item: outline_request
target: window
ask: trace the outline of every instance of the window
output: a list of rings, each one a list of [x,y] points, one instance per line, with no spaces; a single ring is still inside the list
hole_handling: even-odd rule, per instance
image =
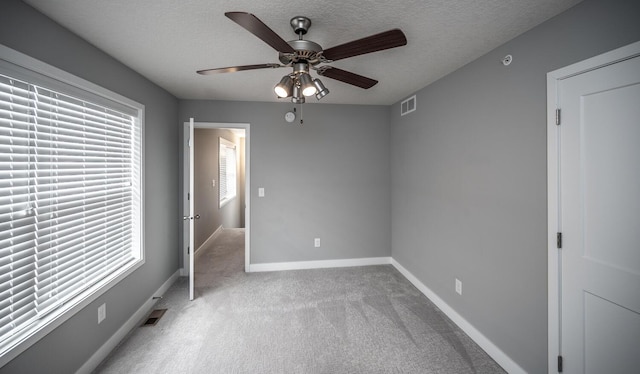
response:
[[[136,268],[143,263],[142,228],[142,134],[143,106],[62,72],[67,79],[87,85],[92,91],[32,72],[0,58],[0,355],[4,361],[7,352],[42,332],[46,328],[52,329]],[[27,62],[34,61],[23,55]]]
[[[223,138],[219,138],[219,206],[221,207],[231,200],[236,197],[237,191],[237,177],[236,148],[235,144]]]

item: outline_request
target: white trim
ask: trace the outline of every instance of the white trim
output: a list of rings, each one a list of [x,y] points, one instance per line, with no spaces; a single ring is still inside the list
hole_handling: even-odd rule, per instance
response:
[[[195,199],[194,178],[194,150],[195,146],[194,133],[194,119],[190,117],[189,130],[188,152],[189,168],[189,192],[190,198],[188,202],[189,208],[189,247],[191,250],[191,256],[189,256],[189,300],[193,300],[195,296],[195,281],[194,277],[195,269],[195,221],[194,223],[195,216],[194,203]]]
[[[552,77],[557,80],[565,79],[577,75],[613,64],[639,56],[640,56],[640,41],[639,41],[593,57],[553,71],[547,74],[548,77]]]
[[[459,327],[494,360],[510,374],[527,373],[522,368],[486,337],[411,273],[392,257],[375,257],[371,258],[308,261],[254,264],[250,265],[250,272],[284,271],[290,270],[368,266],[375,265],[392,265]],[[133,329],[152,307],[153,299],[146,303],[79,369],[76,373],[88,373],[95,369],[117,344]],[[178,271],[153,295],[162,295],[178,277]]]
[[[146,301],[107,341],[76,371],[76,374],[92,373],[98,366],[115,348],[129,333],[129,332],[137,327],[142,319],[145,318],[154,305],[159,300],[153,299],[153,297],[162,296],[173,284],[177,280],[179,275],[179,271],[175,271],[160,287],[157,291],[153,293],[153,296]]]
[[[23,68],[30,70],[37,74],[45,76],[66,84],[105,98],[124,105],[136,110],[144,109],[144,105],[126,97],[105,88],[53,66],[1,44],[0,45],[0,59]]]
[[[556,124],[557,94],[557,82],[550,72],[547,76],[547,170],[548,238],[547,242],[548,256],[548,373],[557,372],[557,357],[559,353],[559,282],[559,254],[556,245],[555,237],[557,232],[560,232],[559,222],[558,197],[559,170],[558,166],[559,154],[558,138],[560,130]]]
[[[134,266],[121,273],[103,280],[87,290],[83,293],[84,297],[79,297],[76,303],[70,303],[67,307],[63,307],[59,313],[52,313],[39,324],[24,333],[29,335],[18,342],[13,346],[7,349],[0,357],[0,369],[12,360],[35,344],[41,339],[70,319],[117,284],[142,266],[145,262],[139,262]]]
[[[511,374],[527,372],[522,368],[486,337],[470,323],[459,314],[435,293],[431,290],[400,264],[395,259],[391,259],[391,264],[415,286],[420,291],[430,300],[458,326],[492,358],[504,369]]]
[[[181,228],[183,235],[182,251],[183,265],[180,271],[180,276],[189,276],[189,254],[188,249],[189,245],[189,237],[190,223],[188,218],[191,214],[189,211],[189,201],[187,197],[190,192],[189,187],[189,178],[190,168],[188,148],[189,144],[190,129],[189,122],[185,122],[183,129],[183,160],[183,173],[182,177],[183,189],[182,204],[183,224]]]
[[[221,136],[220,135],[218,143],[218,191],[219,199],[221,194],[220,191],[223,181],[221,174],[221,163],[222,159],[220,155],[220,152],[223,146],[227,148],[233,149],[236,154],[236,158],[235,162],[236,166],[236,172],[239,170],[237,152],[239,147],[233,142]],[[233,196],[229,197],[225,197],[224,199],[218,201],[219,210],[225,206],[236,198],[238,194],[238,187],[236,184],[236,188]],[[225,176],[225,184],[226,182],[226,174]],[[238,178],[236,177],[236,183]]]
[[[375,257],[373,258],[362,258],[348,259],[326,260],[306,261],[273,263],[269,263],[251,264],[248,272],[254,272],[280,271],[289,270],[314,269],[327,268],[354,267],[376,265],[384,265],[393,263],[391,257]]]
[[[200,250],[212,242],[219,236],[223,229],[223,225],[220,225],[195,251],[195,255],[198,256]]]
[[[245,208],[245,271],[249,273],[251,255],[250,234],[251,219],[250,200],[251,193],[250,174],[250,164],[251,160],[250,153],[250,123],[226,123],[204,122],[194,122],[194,128],[204,128],[217,129],[221,128],[230,129],[243,129],[245,132],[245,148],[244,146],[245,155]],[[186,204],[186,198],[187,188],[184,187],[188,187],[186,182],[188,177],[188,159],[186,166],[183,160],[183,188],[184,189],[183,204]],[[189,260],[186,246],[183,249],[183,267],[180,271],[180,276],[188,276],[189,272],[185,267]],[[188,128],[190,122],[184,122],[184,126]],[[184,143],[188,139],[183,139]]]
[[[102,280],[73,299],[69,301],[68,305],[61,307],[58,311],[51,313],[30,329],[20,334],[25,336],[0,354],[0,368],[31,347],[52,331],[60,326],[145,264],[146,260],[145,240],[146,236],[145,223],[145,166],[145,106],[124,96],[27,55],[0,44],[0,61],[3,65],[7,63],[21,69],[30,70],[35,74],[53,82],[60,82],[71,89],[83,91],[125,106],[135,111],[140,123],[140,150],[141,154],[140,167],[140,190],[142,194],[140,205],[140,258],[124,271],[119,271]]]
[[[635,57],[640,56],[640,41],[548,73],[547,78],[547,185],[548,207],[548,373],[557,372],[557,357],[560,353],[560,318],[559,314],[560,300],[560,270],[559,252],[556,246],[556,232],[562,232],[560,209],[559,187],[560,179],[559,157],[560,145],[559,139],[560,135],[560,127],[556,125],[555,111],[558,107],[559,85],[562,80]]]

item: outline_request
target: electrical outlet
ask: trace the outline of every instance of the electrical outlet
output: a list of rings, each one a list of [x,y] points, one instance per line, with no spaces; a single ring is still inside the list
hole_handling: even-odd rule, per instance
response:
[[[321,246],[320,242],[320,238],[315,238],[314,241],[314,247],[319,248]]]
[[[215,187],[216,186],[216,182],[214,178],[212,181],[212,187]]]
[[[458,279],[456,277],[455,282],[455,291],[460,295],[462,295],[462,282]]]
[[[100,324],[106,317],[106,304],[103,304],[99,306],[98,311],[98,324]]]
[[[264,197],[265,195],[265,189],[261,187],[259,188],[258,189],[258,196],[260,197]]]

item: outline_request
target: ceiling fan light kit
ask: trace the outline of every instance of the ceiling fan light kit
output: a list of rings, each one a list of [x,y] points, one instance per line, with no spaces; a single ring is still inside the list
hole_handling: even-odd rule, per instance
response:
[[[313,82],[317,90],[316,97],[319,100],[326,96],[330,92],[323,84],[319,79],[315,78],[314,77]]]
[[[373,87],[378,81],[347,71],[327,65],[317,66],[346,58],[406,45],[407,41],[403,32],[397,28],[327,49],[323,49],[319,44],[308,40],[303,40],[303,36],[307,33],[311,25],[311,20],[303,16],[293,17],[289,22],[299,39],[287,42],[252,14],[244,12],[228,12],[224,15],[256,36],[279,52],[279,60],[281,64],[262,64],[238,66],[201,70],[197,71],[198,74],[207,75],[258,69],[288,67],[293,69],[292,73],[284,76],[274,88],[276,95],[280,98],[290,98],[294,104],[301,104],[305,102],[305,96],[315,96],[319,100],[328,95],[329,91],[319,79],[311,77],[310,70],[315,70],[317,74],[365,89]]]
[[[298,85],[294,85],[293,89],[292,102],[292,103],[297,104],[301,104],[305,103],[305,98],[301,93],[301,89]]]
[[[278,97],[283,98],[292,96],[293,92],[294,81],[293,80],[288,74],[281,79],[281,81],[275,86],[274,90]]]
[[[316,92],[316,88],[312,81],[311,76],[307,73],[301,73],[298,78],[300,85],[302,89],[302,94],[305,96],[310,96],[315,95]]]

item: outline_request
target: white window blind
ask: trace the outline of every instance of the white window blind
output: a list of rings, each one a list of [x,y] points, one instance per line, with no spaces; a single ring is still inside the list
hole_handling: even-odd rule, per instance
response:
[[[128,269],[142,257],[141,238],[141,125],[134,111],[123,111],[117,106],[104,105],[107,100],[95,103],[43,87],[26,80],[0,74],[0,349],[14,344],[17,336],[30,329],[46,316],[68,303],[72,303],[95,285]]]
[[[219,138],[219,197],[220,207],[236,196],[237,192],[237,178],[236,147],[233,143],[223,138]]]

